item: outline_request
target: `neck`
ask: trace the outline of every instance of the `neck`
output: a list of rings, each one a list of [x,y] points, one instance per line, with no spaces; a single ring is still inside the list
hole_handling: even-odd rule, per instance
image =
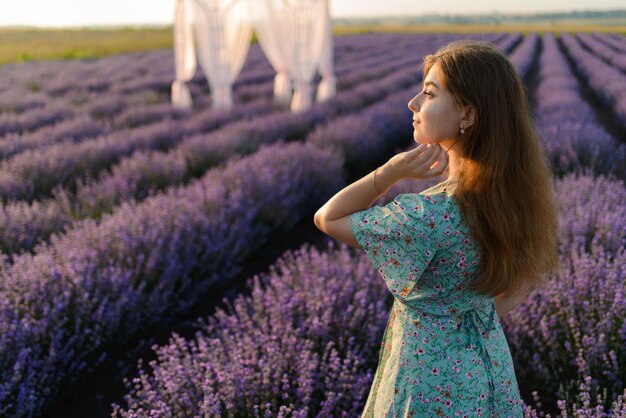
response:
[[[457,180],[459,164],[460,163],[461,149],[459,142],[461,138],[460,138],[455,141],[447,148],[444,146],[448,155],[448,170],[449,172],[448,179],[453,181]]]

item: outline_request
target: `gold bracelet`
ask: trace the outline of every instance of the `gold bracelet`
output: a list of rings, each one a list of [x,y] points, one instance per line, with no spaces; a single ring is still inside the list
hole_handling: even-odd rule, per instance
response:
[[[377,188],[375,179],[377,171],[380,167],[380,165],[374,172],[373,179],[374,187],[376,191],[380,194],[384,194],[384,193],[379,191],[378,186]]]

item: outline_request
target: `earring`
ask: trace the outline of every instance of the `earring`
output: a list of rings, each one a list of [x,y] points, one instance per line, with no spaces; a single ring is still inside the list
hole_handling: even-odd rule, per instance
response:
[[[465,130],[462,126],[460,129],[460,133],[463,134],[465,133]]]

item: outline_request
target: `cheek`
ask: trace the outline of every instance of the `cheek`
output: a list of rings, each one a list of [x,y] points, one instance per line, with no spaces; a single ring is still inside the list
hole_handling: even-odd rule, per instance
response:
[[[423,115],[422,122],[426,122],[425,126],[432,135],[447,137],[455,134],[456,126],[456,121],[453,114],[444,106],[431,106],[422,112]]]

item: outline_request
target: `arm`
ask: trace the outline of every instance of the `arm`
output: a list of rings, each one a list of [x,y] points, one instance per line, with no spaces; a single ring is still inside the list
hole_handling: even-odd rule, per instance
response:
[[[337,193],[314,214],[314,223],[321,231],[338,240],[356,248],[360,247],[350,228],[349,217],[352,213],[367,209],[379,196],[387,192],[389,188],[399,180],[408,177],[422,178],[423,179],[440,175],[447,168],[447,155],[441,146],[431,146],[421,145],[410,151],[397,154],[381,167],[346,187]],[[374,175],[376,171],[376,185],[374,185]]]

